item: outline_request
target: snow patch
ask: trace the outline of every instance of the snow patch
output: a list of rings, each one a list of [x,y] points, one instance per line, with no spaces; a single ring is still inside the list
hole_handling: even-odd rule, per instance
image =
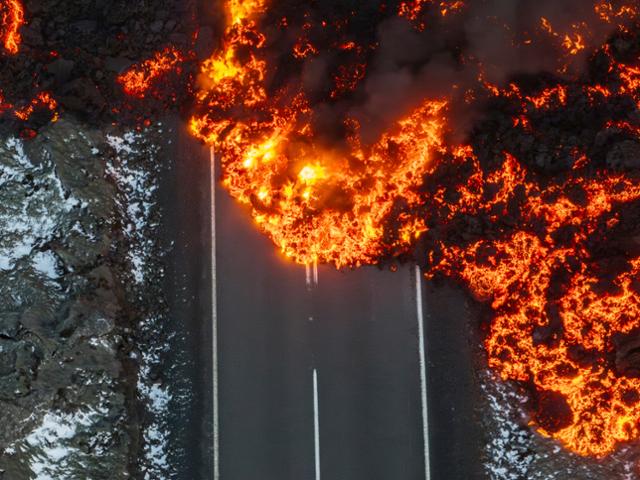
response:
[[[49,251],[44,252],[39,252],[35,254],[32,258],[32,264],[35,270],[39,272],[44,275],[50,279],[58,279],[59,275],[56,270],[57,270],[57,260],[53,253]]]
[[[30,257],[30,262],[34,269],[51,279],[58,278],[55,268],[55,260],[48,253],[34,253],[38,248],[54,238],[60,227],[61,218],[75,208],[79,207],[81,203],[66,191],[52,164],[46,160],[38,164],[31,161],[25,152],[22,140],[11,137],[0,144],[0,230],[4,234],[0,238],[0,270],[7,271],[11,270],[25,258]]]
[[[30,460],[30,468],[33,474],[32,480],[71,480],[73,472],[77,472],[77,462],[88,454],[83,449],[74,445],[70,440],[74,439],[80,432],[94,426],[108,411],[95,409],[88,411],[79,411],[71,413],[53,412],[46,413],[39,426],[29,433],[24,441],[32,453]],[[14,453],[19,446],[12,446]]]

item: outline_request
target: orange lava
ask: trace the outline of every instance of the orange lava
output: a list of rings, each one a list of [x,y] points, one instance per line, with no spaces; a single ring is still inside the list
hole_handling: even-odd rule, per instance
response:
[[[24,122],[28,121],[32,116],[36,110],[44,110],[49,112],[51,116],[49,121],[56,122],[59,118],[59,108],[58,103],[49,92],[40,92],[25,106],[18,108],[13,104],[7,101],[0,90],[0,115],[9,114]]]
[[[59,118],[57,101],[53,98],[49,92],[41,92],[25,107],[14,110],[14,114],[19,120],[25,121],[29,119],[34,112],[36,108],[40,108],[51,111],[52,116],[51,121],[56,122]]]
[[[517,223],[496,240],[479,240],[463,246],[440,243],[441,262],[434,269],[464,282],[478,300],[490,304],[494,314],[485,343],[489,364],[506,380],[517,381],[535,390],[534,403],[538,406],[531,422],[541,433],[557,439],[567,448],[581,455],[602,457],[614,451],[621,442],[636,440],[640,437],[640,378],[621,372],[616,359],[616,343],[627,336],[640,334],[640,286],[636,283],[640,269],[640,258],[629,254],[613,274],[605,260],[593,256],[593,245],[611,236],[621,221],[621,209],[640,201],[640,181],[623,175],[602,171],[592,179],[570,178],[562,183],[543,186],[533,181],[514,156],[506,153],[501,168],[489,174],[483,174],[471,150],[463,152],[475,169],[464,187],[459,189],[460,200],[447,206],[454,214],[482,215],[496,223],[509,214],[518,218]],[[525,95],[513,84],[504,89],[488,86],[492,95],[509,98],[521,107],[514,117],[514,126],[532,131],[530,116],[549,109],[563,109],[568,103],[568,88],[562,84],[544,89],[536,95]],[[589,85],[582,86],[583,94],[592,101],[603,101],[615,95],[627,95],[637,103],[640,98],[640,77],[637,65],[617,64],[605,48],[610,60],[611,86]],[[631,121],[609,121],[605,126],[638,138],[640,125]],[[586,155],[577,151],[575,169],[589,163]]]
[[[0,0],[0,40],[6,52],[13,54],[17,54],[19,50],[19,46],[21,42],[21,37],[19,33],[19,29],[24,23],[24,8],[19,0]]]
[[[489,303],[494,314],[485,343],[489,365],[506,380],[518,381],[533,391],[534,414],[531,423],[541,433],[560,441],[565,447],[581,455],[603,457],[613,452],[622,443],[640,438],[640,377],[622,371],[617,347],[628,335],[632,343],[640,333],[640,285],[637,281],[640,270],[640,258],[631,253],[616,264],[594,255],[594,248],[616,235],[615,230],[622,221],[621,212],[640,202],[640,181],[635,177],[603,171],[591,178],[571,177],[561,182],[542,185],[510,153],[505,153],[502,165],[490,173],[483,172],[471,149],[467,148],[457,157],[471,165],[472,174],[458,190],[459,200],[445,203],[442,195],[437,199],[449,212],[448,220],[458,214],[480,216],[499,223],[507,216],[518,219],[496,239],[484,239],[457,246],[441,240],[438,248],[441,258],[433,270],[463,280],[478,301]],[[493,95],[511,99],[521,110],[514,112],[514,127],[533,131],[531,116],[550,109],[562,110],[570,100],[567,86],[560,84],[526,96],[515,84],[503,89],[487,86]],[[585,84],[581,89],[585,97],[603,101],[615,95],[626,95],[638,102],[640,95],[637,65],[618,64],[610,57],[613,87]],[[631,121],[609,121],[605,127],[638,138],[640,125]],[[584,167],[590,160],[577,149],[575,169]]]
[[[132,67],[118,77],[118,81],[128,95],[139,98],[144,98],[151,87],[164,75],[176,69],[184,59],[182,55],[176,48],[169,46],[162,51],[155,54],[154,57]]]
[[[560,418],[553,412],[542,411],[534,420],[540,433],[554,437],[577,454],[600,457],[612,452],[619,442],[634,440],[640,435],[640,379],[619,375],[609,357],[614,337],[637,329],[640,312],[640,293],[634,282],[640,272],[640,258],[632,258],[622,272],[605,287],[598,274],[597,264],[585,247],[598,230],[616,225],[616,206],[640,199],[640,185],[621,176],[605,175],[598,181],[569,180],[564,184],[544,189],[526,181],[526,173],[514,157],[507,155],[504,169],[488,177],[483,184],[496,193],[476,192],[476,200],[483,199],[480,209],[506,209],[518,189],[524,189],[527,200],[521,208],[527,224],[545,225],[542,233],[519,229],[499,240],[482,240],[463,247],[443,245],[444,260],[438,269],[464,281],[478,300],[490,303],[495,314],[485,343],[490,365],[505,379],[534,385],[539,395],[551,392],[559,395],[558,406],[565,415]],[[569,227],[574,233],[570,246],[557,241],[558,232]],[[585,198],[579,202],[562,193],[578,189]]]
[[[430,165],[433,151],[441,149],[446,101],[425,101],[371,145],[362,145],[357,122],[348,120],[345,128],[351,133],[345,146],[324,146],[315,140],[308,103],[303,94],[267,96],[265,82],[268,64],[259,53],[266,39],[257,29],[253,14],[244,3],[242,12],[234,13],[234,4],[230,2],[228,18],[236,20],[227,29],[223,49],[203,63],[197,98],[207,113],[192,117],[191,128],[194,134],[213,146],[221,159],[223,183],[233,197],[250,208],[252,216],[261,230],[267,234],[286,256],[300,263],[321,262],[344,266],[372,262],[384,252],[385,222],[395,203],[401,201],[410,205],[420,200],[416,190]],[[409,246],[415,238],[409,233],[415,222],[411,221],[394,247]],[[349,88],[349,80],[338,84],[339,88]],[[240,60],[237,53],[243,47],[245,58]]]

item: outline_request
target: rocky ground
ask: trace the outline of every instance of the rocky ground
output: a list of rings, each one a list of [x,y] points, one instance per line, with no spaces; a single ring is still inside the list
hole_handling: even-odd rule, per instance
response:
[[[180,343],[179,333],[171,330],[162,291],[163,257],[169,246],[160,244],[158,230],[162,216],[157,189],[168,164],[162,157],[168,131],[157,119],[188,107],[188,89],[197,57],[185,62],[178,81],[167,85],[167,94],[137,102],[125,96],[116,76],[169,45],[204,56],[211,50],[212,32],[207,26],[198,32],[195,1],[169,0],[142,2],[91,0],[24,0],[26,24],[21,28],[22,41],[18,55],[0,54],[0,294],[0,420],[0,477],[9,480],[159,478],[173,478],[182,454],[169,444],[169,409],[179,412],[189,389],[166,381],[162,363]],[[26,121],[1,112],[3,102],[16,109],[26,107],[40,92],[49,92],[58,104],[54,112],[39,104]]]
[[[0,137],[0,297],[7,300],[0,305],[0,419],[5,427],[0,432],[0,477],[12,480],[63,478],[119,479],[124,478],[170,478],[177,454],[169,446],[167,412],[170,404],[184,394],[165,383],[161,366],[170,349],[168,339],[176,335],[167,328],[161,283],[163,250],[156,236],[161,214],[157,204],[157,187],[163,167],[160,137],[166,133],[162,124],[156,124],[142,132],[122,133],[118,128],[96,130],[68,116],[42,129],[36,139],[25,141],[10,135]]]
[[[121,274],[112,261],[117,253],[117,186],[109,179],[105,157],[106,144],[97,132],[89,130],[70,120],[62,120],[44,129],[36,139],[27,143],[9,135],[0,141],[2,250],[0,270],[0,288],[4,299],[1,318],[0,395],[3,428],[0,437],[0,463],[8,478],[49,478],[81,468],[90,475],[103,479],[104,465],[98,458],[111,457],[109,464],[120,466],[111,472],[112,478],[126,478],[130,450],[137,439],[130,433],[127,403],[132,395],[124,352],[130,348],[125,311],[125,295],[118,278]]]
[[[180,81],[167,86],[168,95],[153,102],[148,99],[144,106],[130,103],[116,78],[132,65],[152,57],[154,53],[170,45],[185,53],[197,46],[201,50],[206,49],[203,44],[210,35],[196,35],[198,25],[194,21],[195,1],[161,0],[150,2],[137,2],[94,0],[28,0],[24,2],[26,23],[21,29],[22,41],[18,55],[0,55],[0,89],[6,101],[17,106],[28,104],[41,91],[50,92],[62,111],[70,112],[91,124],[112,123],[136,125],[143,116],[150,117],[167,109],[176,110],[182,105],[186,105],[188,82],[183,80],[195,69],[195,63],[186,63]],[[31,128],[36,130],[47,123],[51,115],[45,110],[33,115],[25,124],[7,117],[2,120],[15,128]]]

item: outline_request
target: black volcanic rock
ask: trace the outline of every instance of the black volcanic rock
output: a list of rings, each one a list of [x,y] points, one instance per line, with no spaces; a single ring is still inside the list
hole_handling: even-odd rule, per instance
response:
[[[71,76],[73,70],[75,65],[74,61],[62,58],[58,58],[46,66],[48,72],[54,76],[56,82],[61,85],[68,81]]]
[[[573,414],[565,398],[560,393],[551,391],[543,391],[537,393],[535,401],[536,405],[535,414],[536,423],[549,432],[556,432],[572,424],[573,418]]]
[[[616,335],[613,340],[614,345],[616,370],[621,375],[636,378],[640,378],[640,331],[636,330],[625,335]]]
[[[636,170],[640,168],[640,143],[633,140],[623,140],[623,141],[616,143],[609,151],[606,158],[607,166],[611,168],[618,169],[618,168],[627,170],[629,169]]]
[[[152,2],[139,2],[92,0],[31,0],[25,2],[25,25],[20,29],[23,40],[18,55],[0,55],[0,90],[5,100],[13,104],[28,102],[43,90],[50,91],[53,97],[60,102],[62,110],[68,111],[93,124],[110,124],[115,121],[133,125],[146,115],[146,104],[132,105],[132,100],[125,95],[116,77],[134,63],[145,61],[155,53],[171,45],[190,58],[195,30],[199,27],[195,22],[195,0],[160,0]],[[150,106],[150,110],[155,112],[178,109],[180,104],[185,103],[190,72],[195,71],[195,65],[190,59],[182,71],[185,75],[178,88],[175,82],[168,87],[167,95],[182,101],[162,102],[157,106]],[[0,123],[4,122],[16,131],[22,128],[11,119],[0,115]],[[40,125],[28,125],[31,130],[38,130]],[[212,42],[205,42],[203,48],[210,46]]]

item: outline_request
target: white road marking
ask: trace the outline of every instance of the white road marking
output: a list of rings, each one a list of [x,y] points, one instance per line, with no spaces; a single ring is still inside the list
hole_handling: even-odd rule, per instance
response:
[[[311,290],[312,284],[312,275],[311,266],[309,263],[305,264],[305,278],[307,290]]]
[[[220,476],[219,453],[219,410],[218,387],[218,356],[217,308],[216,247],[216,210],[215,195],[216,189],[215,166],[215,153],[213,147],[210,148],[211,200],[211,268],[212,290],[212,342],[213,362],[212,366],[213,386],[213,428],[214,480],[219,480]]]
[[[426,480],[430,480],[429,434],[427,400],[426,377],[426,363],[424,329],[423,304],[422,291],[422,274],[419,266],[415,265],[416,289],[416,304],[418,321],[419,341],[420,380],[421,386],[422,419],[423,423],[424,459],[425,477]]]
[[[318,271],[318,263],[316,259],[313,264],[313,278],[314,286],[317,287],[319,282]]]
[[[315,465],[315,480],[321,480],[320,461],[320,449],[319,426],[319,411],[318,388],[318,378],[317,371],[315,368],[313,371],[313,384],[314,396],[313,400],[314,404],[314,431]]]
[[[318,272],[318,265],[317,261],[312,262],[314,263],[309,263],[305,264],[306,285],[309,292],[313,288],[318,286],[319,279]]]

